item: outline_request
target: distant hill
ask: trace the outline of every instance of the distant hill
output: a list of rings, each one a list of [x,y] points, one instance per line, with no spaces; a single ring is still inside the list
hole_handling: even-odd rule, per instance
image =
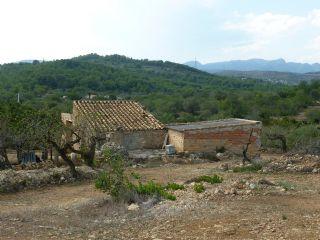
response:
[[[21,60],[16,63],[30,63],[30,64],[34,62],[35,61],[40,61],[38,60]]]
[[[235,77],[243,79],[259,79],[272,82],[290,84],[297,84],[302,81],[320,80],[320,72],[307,73],[301,74],[303,73],[280,72],[270,71],[220,71],[222,72],[218,72],[215,74],[222,76]]]
[[[205,90],[234,89],[248,89],[252,88],[257,89],[265,87],[267,83],[260,80],[255,80],[243,81],[239,79],[215,75],[189,67],[185,65],[166,61],[162,61],[138,60],[118,55],[100,56],[96,54],[89,54],[69,59],[65,59],[52,61],[40,62],[33,64],[23,62],[6,64],[0,65],[0,100],[15,99],[18,92],[20,93],[21,100],[29,102],[33,105],[40,105],[44,102],[51,102],[53,107],[58,102],[62,103],[62,97],[72,100],[84,98],[89,93],[94,93],[103,99],[107,96],[117,96],[121,98],[126,98],[138,96],[144,96],[152,94],[176,94],[178,90],[188,92]]]
[[[202,64],[200,62],[190,61],[184,64],[210,73],[215,73],[223,71],[269,71],[282,72],[299,73],[320,72],[320,63],[311,64],[305,63],[287,62],[283,59],[270,60],[258,59],[251,59],[247,60],[235,60],[231,61],[221,62]]]
[[[309,84],[303,84],[299,87],[282,84],[277,84],[262,80],[221,76],[209,73],[181,64],[165,61],[138,60],[118,55],[100,56],[96,54],[91,54],[68,59],[30,63],[14,63],[0,65],[0,105],[17,100],[18,93],[22,104],[45,110],[50,110],[57,113],[71,111],[72,100],[87,99],[91,96],[98,100],[117,99],[133,99],[140,102],[164,123],[175,122],[185,122],[209,120],[234,117],[268,121],[271,116],[284,116],[295,115],[305,107],[313,104],[320,94],[320,82]]]

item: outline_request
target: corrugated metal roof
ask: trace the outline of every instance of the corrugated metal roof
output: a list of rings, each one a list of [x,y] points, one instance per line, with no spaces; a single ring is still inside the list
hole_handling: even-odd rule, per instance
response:
[[[250,120],[244,119],[230,118],[232,119],[226,119],[211,121],[206,121],[189,123],[175,124],[171,124],[167,125],[167,128],[170,129],[178,131],[199,130],[203,129],[218,128],[236,126],[246,125],[261,124],[261,122],[257,121]]]
[[[126,131],[143,130],[151,130],[164,129],[165,127],[162,123],[155,118],[152,114],[144,110],[142,106],[138,103],[134,101],[124,100],[100,101],[80,100],[82,101],[74,101],[73,106],[75,114],[76,111],[78,116],[84,116],[86,120],[88,120],[92,126],[96,126],[106,131],[111,131],[109,132],[120,130]]]

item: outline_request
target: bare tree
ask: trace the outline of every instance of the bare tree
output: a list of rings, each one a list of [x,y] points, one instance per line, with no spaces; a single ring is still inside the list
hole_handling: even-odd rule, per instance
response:
[[[11,163],[10,163],[8,158],[7,149],[9,148],[10,142],[10,136],[11,136],[7,122],[5,119],[0,119],[0,170],[2,169],[12,168]]]
[[[39,128],[42,132],[42,136],[45,142],[54,148],[59,154],[64,161],[69,167],[73,177],[77,178],[78,174],[75,168],[75,164],[70,157],[71,152],[75,153],[80,154],[84,161],[88,166],[93,167],[94,163],[95,151],[98,143],[106,139],[105,134],[104,136],[103,131],[95,125],[83,120],[77,124],[68,126],[64,125],[58,116],[46,114],[45,117],[40,119],[41,125]]]
[[[244,165],[246,161],[247,162],[251,163],[251,159],[247,156],[248,149],[250,144],[251,144],[251,138],[253,133],[253,129],[251,129],[251,130],[248,141],[244,147],[243,145],[243,163]]]
[[[75,179],[76,178],[78,177],[78,173],[75,168],[75,165],[71,159],[68,155],[68,151],[72,146],[80,141],[80,139],[76,138],[78,139],[69,142],[61,143],[49,137],[48,139],[48,143],[52,144],[52,145],[56,150],[69,167],[72,175]]]
[[[94,122],[91,121],[91,122],[83,118],[82,118],[73,126],[72,133],[73,135],[77,135],[81,140],[80,145],[81,145],[79,149],[75,149],[72,145],[70,148],[71,151],[75,153],[80,154],[84,161],[88,166],[93,167],[94,165],[94,161],[96,149],[98,144],[102,142],[107,140],[106,135],[103,131],[99,125]]]
[[[51,148],[52,147],[56,150],[64,161],[69,167],[72,175],[75,179],[79,176],[76,170],[75,165],[69,156],[69,152],[73,145],[80,142],[81,138],[76,135],[71,139],[66,140],[66,139],[62,137],[66,131],[71,131],[67,127],[63,125],[58,114],[48,113],[39,111],[34,113],[30,118],[30,123],[26,124],[27,128],[31,128],[35,130],[26,132],[30,135],[28,135],[31,139],[28,144],[22,145],[23,149],[33,147]],[[24,139],[25,134],[20,133],[21,139]]]
[[[284,134],[274,133],[270,133],[266,134],[267,138],[272,141],[279,141],[281,142],[281,146],[282,152],[286,153],[287,151],[287,143],[286,136]]]

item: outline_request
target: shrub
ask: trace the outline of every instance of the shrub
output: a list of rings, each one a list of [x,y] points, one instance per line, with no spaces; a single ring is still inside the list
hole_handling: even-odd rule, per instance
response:
[[[160,184],[151,181],[145,184],[140,182],[136,185],[129,180],[125,173],[125,168],[124,161],[123,157],[119,154],[112,153],[109,149],[105,153],[105,155],[107,166],[106,170],[99,175],[95,182],[96,188],[100,189],[105,192],[109,193],[114,200],[117,201],[136,202],[137,195],[142,197],[151,196],[155,196],[164,198],[170,200],[176,200],[176,197],[174,195],[167,192],[167,187],[172,188],[181,188],[181,186],[177,184],[173,183],[165,187]],[[136,180],[141,178],[139,174],[131,173],[131,174]]]
[[[147,182],[149,183],[144,184],[140,183],[136,186],[137,185],[132,185],[133,188],[138,194],[148,196],[159,196],[169,200],[176,200],[176,197],[173,195],[167,192],[166,188],[159,184],[152,181]]]
[[[280,186],[287,191],[289,190],[293,190],[295,189],[295,185],[289,182],[285,181],[281,181],[279,182],[278,183],[279,187]]]
[[[306,115],[307,119],[310,123],[315,123],[319,124],[320,122],[320,110],[308,110],[305,115]]]
[[[320,130],[317,125],[305,125],[290,131],[290,132],[287,137],[288,141],[288,145],[290,149],[302,149],[302,148],[306,149],[314,143],[320,140]]]
[[[196,183],[193,188],[195,192],[200,193],[204,192],[205,190],[205,188],[203,184],[201,183]]]
[[[119,154],[114,152],[107,148],[104,153],[106,164],[106,170],[99,175],[95,182],[95,186],[103,191],[107,192],[117,201],[122,201],[120,200],[129,201],[132,194],[131,185],[125,173],[125,166],[123,157]]]
[[[237,173],[242,172],[256,172],[262,169],[262,165],[260,164],[252,164],[254,165],[241,166],[233,168],[233,172]]]
[[[168,190],[174,190],[172,191],[179,190],[184,190],[185,188],[184,186],[176,183],[168,183],[165,188]]]
[[[263,128],[261,139],[262,140],[262,144],[264,147],[271,148],[281,149],[283,150],[284,146],[280,139],[279,138],[277,139],[270,138],[270,136],[284,136],[285,140],[290,130],[291,129],[295,127],[292,123],[292,125],[285,125],[287,124],[281,122],[279,125],[267,126]]]
[[[212,176],[204,175],[196,178],[194,181],[198,183],[201,182],[206,182],[212,184],[221,183],[223,182],[223,178],[215,174]]]
[[[117,201],[123,200],[125,201],[129,201],[130,196],[129,195],[131,194],[130,189],[130,184],[126,180],[124,177],[118,176],[109,172],[101,172],[95,182],[95,186],[99,189],[110,194],[113,199]]]
[[[268,135],[276,134],[281,135],[285,137],[288,150],[307,150],[318,144],[318,140],[320,139],[320,130],[317,124],[293,124],[291,125],[285,125],[287,126],[277,125],[273,126],[264,128],[262,136],[262,145],[266,147],[275,148],[281,148],[281,142],[278,140],[269,140]]]
[[[219,153],[224,153],[226,150],[227,149],[223,146],[219,147],[216,147],[216,152]]]
[[[141,179],[141,175],[137,173],[133,172],[132,171],[131,175],[134,179],[139,180]]]

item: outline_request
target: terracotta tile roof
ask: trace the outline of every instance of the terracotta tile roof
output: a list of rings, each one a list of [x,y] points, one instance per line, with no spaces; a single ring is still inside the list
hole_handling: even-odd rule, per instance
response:
[[[151,130],[164,129],[165,126],[160,122],[150,113],[144,110],[142,106],[138,103],[134,101],[125,100],[103,101],[98,101],[83,100],[79,101],[73,101],[73,111],[74,115],[80,116],[84,116],[90,123],[92,125],[100,127],[105,131],[111,131],[109,132],[120,130],[128,131],[141,130]]]

